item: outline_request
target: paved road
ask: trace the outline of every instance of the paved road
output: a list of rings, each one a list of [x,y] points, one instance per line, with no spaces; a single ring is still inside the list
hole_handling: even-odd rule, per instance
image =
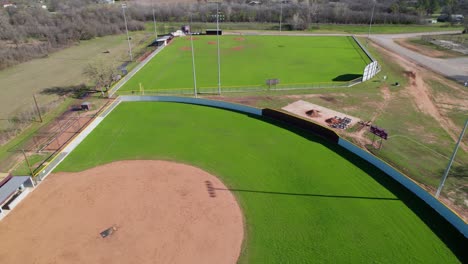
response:
[[[429,33],[398,34],[384,35],[371,35],[371,39],[380,45],[401,55],[408,58],[413,61],[434,71],[462,83],[468,80],[468,57],[455,58],[449,59],[432,58],[410,50],[399,45],[394,42],[394,39],[403,38],[415,37],[423,35],[440,34],[444,34],[455,33],[453,32],[438,32],[436,33],[433,32]]]

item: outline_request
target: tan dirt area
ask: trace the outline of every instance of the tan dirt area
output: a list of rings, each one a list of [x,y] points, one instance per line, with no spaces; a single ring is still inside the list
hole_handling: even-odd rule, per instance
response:
[[[286,106],[282,108],[282,109],[308,119],[314,120],[316,122],[324,126],[328,126],[328,124],[325,120],[336,116],[340,118],[347,117],[351,119],[349,126],[350,127],[354,126],[360,119],[340,112],[338,112],[328,108],[311,103],[301,100],[299,100]],[[315,110],[319,112],[319,116],[315,117],[310,117],[305,112],[310,110]]]
[[[402,46],[408,49],[419,53],[426,56],[436,58],[449,58],[458,57],[462,56],[462,54],[458,54],[455,52],[448,51],[438,50],[423,46],[424,45],[418,45],[410,42],[409,39],[395,39],[394,41],[401,46]]]
[[[50,176],[11,213],[0,222],[0,264],[36,263],[141,263],[236,263],[240,253],[243,239],[243,216],[235,198],[231,192],[213,192],[216,188],[227,189],[220,180],[204,171],[191,166],[165,161],[121,161],[99,166],[79,173],[56,173]],[[102,238],[100,232],[115,226],[115,231],[107,237]]]

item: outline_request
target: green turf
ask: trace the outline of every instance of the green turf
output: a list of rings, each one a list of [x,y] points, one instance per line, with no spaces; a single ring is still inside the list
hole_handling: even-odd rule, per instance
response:
[[[220,177],[233,191],[241,205],[246,221],[246,239],[239,263],[453,263],[458,261],[453,253],[421,219],[428,219],[440,228],[446,226],[436,221],[437,217],[428,213],[424,205],[399,187],[385,175],[337,147],[329,145],[314,137],[306,136],[299,131],[283,129],[273,122],[234,112],[205,107],[171,103],[141,103],[121,103],[68,157],[56,170],[63,171],[79,171],[116,160],[139,159],[159,159],[179,161],[197,166]]]
[[[222,87],[242,86],[246,87],[265,85],[265,80],[271,78],[279,78],[282,85],[301,85],[315,83],[328,83],[348,81],[362,76],[364,68],[370,61],[350,37],[249,36],[220,36],[221,67],[221,81]],[[121,90],[134,90],[138,91],[141,83],[145,90],[172,89],[193,89],[192,61],[189,37],[181,37],[176,39],[121,88]],[[198,87],[217,87],[218,80],[216,36],[197,36],[194,42],[196,73]]]

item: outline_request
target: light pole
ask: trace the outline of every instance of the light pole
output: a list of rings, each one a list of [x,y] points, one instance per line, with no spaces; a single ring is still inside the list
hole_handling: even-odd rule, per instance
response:
[[[370,38],[371,28],[373,20],[374,13],[377,0],[371,0],[373,1],[373,5],[370,21],[368,35],[368,41]]]
[[[129,50],[130,61],[133,61],[132,49],[131,48],[130,38],[129,36],[127,22],[126,17],[125,10],[127,7],[126,3],[124,3],[122,4],[122,8],[124,19],[125,25],[127,38],[128,42]]]
[[[280,34],[282,31],[282,21],[283,5],[283,0],[280,0],[280,14],[279,23],[280,23],[279,28]]]
[[[153,21],[154,27],[155,37],[155,41],[156,41],[158,37],[157,32],[156,21],[155,16],[154,1],[154,0],[152,2],[152,7]]]
[[[220,63],[220,46],[219,29],[219,2],[216,2],[217,6],[216,16],[217,22],[216,20],[217,26],[217,45],[218,63],[218,93],[220,96],[221,92],[221,80]]]
[[[452,154],[451,158],[447,167],[442,178],[439,186],[435,195],[436,198],[438,198],[444,185],[453,162],[457,152],[462,139],[466,130],[468,126],[468,119],[467,119],[464,126],[454,150],[454,151]]]
[[[190,33],[189,31],[190,37],[191,46],[192,60],[193,80],[194,86],[194,95],[197,99],[198,95],[197,88],[196,76],[195,61],[194,50],[193,39],[193,35],[191,31],[192,29],[192,12],[191,10],[190,19]]]
[[[219,5],[222,0],[211,0],[213,1],[208,1],[208,3],[216,3],[216,16],[217,34],[216,32],[217,38],[217,52],[218,58],[217,56],[218,62],[218,92],[219,96],[221,93],[221,81],[220,62],[220,47],[219,28]]]

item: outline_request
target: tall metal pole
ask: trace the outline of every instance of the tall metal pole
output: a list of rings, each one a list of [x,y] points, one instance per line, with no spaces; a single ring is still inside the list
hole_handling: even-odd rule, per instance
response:
[[[280,34],[282,31],[282,18],[283,14],[282,16],[283,8],[283,0],[281,0],[280,3],[280,15],[279,22],[280,26],[279,24]]]
[[[370,38],[371,28],[373,20],[374,12],[376,4],[376,0],[373,0],[373,4],[374,2],[373,6],[370,20],[368,35],[368,41]]]
[[[462,139],[466,130],[468,126],[468,118],[465,123],[464,127],[461,133],[450,160],[448,165],[445,171],[442,179],[435,195],[436,198],[438,198],[444,185],[453,162],[457,152]]]
[[[191,31],[192,27],[192,14],[191,12],[190,19],[190,30],[189,35],[190,33],[191,50],[192,54],[192,65],[193,75],[194,91],[194,95],[197,99],[198,96],[197,87],[196,77],[195,62],[194,50],[193,39],[193,35]]]
[[[27,156],[23,148],[22,150],[21,150],[23,154],[29,170],[31,174],[32,177],[34,174],[29,161]]]
[[[156,21],[155,16],[154,1],[154,0],[152,1],[152,5],[153,21],[154,27],[155,37],[155,41],[156,41],[158,37],[157,32]]]
[[[38,106],[38,105],[35,95],[33,95],[34,102],[36,107],[36,111],[37,110],[40,121],[42,123],[43,121],[40,110]]]
[[[219,29],[219,2],[217,2],[217,7],[216,16],[217,22],[216,20],[217,26],[217,44],[218,62],[218,93],[220,96],[221,92],[221,80],[220,63],[220,46]]]
[[[132,49],[131,47],[130,38],[129,36],[127,22],[126,17],[125,10],[127,7],[126,3],[122,4],[122,8],[125,24],[127,38],[128,42],[129,50],[130,61],[133,61]]]

